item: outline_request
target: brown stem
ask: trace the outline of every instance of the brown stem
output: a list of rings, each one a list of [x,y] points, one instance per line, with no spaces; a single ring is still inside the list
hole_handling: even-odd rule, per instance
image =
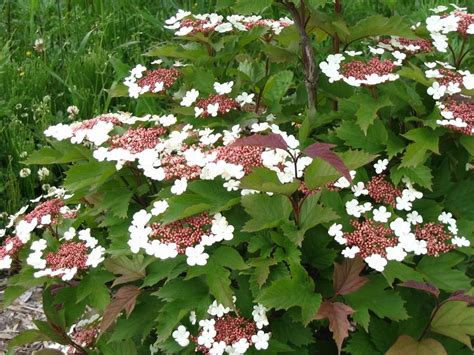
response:
[[[445,302],[446,301],[441,302],[440,303],[438,299],[436,301],[436,306],[433,312],[420,337],[418,340],[422,340],[426,334],[429,330],[431,326],[431,324],[435,316],[441,307]]]
[[[258,94],[255,107],[255,111],[254,112],[258,114],[261,102],[261,100],[263,92],[263,88],[261,88]],[[269,57],[266,58],[265,67],[265,77],[267,77],[269,72]]]
[[[305,77],[304,81],[308,97],[308,107],[311,112],[315,112],[316,108],[317,97],[316,92],[318,76],[317,68],[314,59],[314,51],[309,37],[306,31],[305,26],[307,21],[305,0],[301,0],[300,10],[299,12],[294,3],[287,0],[281,0],[282,4],[287,8],[291,15],[299,32],[300,38],[300,45],[302,56],[302,60],[305,72]]]

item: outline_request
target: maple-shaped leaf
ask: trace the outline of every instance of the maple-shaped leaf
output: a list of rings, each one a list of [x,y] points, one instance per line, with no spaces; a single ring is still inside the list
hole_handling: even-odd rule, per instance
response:
[[[357,257],[352,259],[346,259],[340,264],[335,263],[334,266],[333,281],[334,295],[345,295],[356,291],[369,281],[367,278],[359,275],[364,268],[365,264],[361,258]]]
[[[429,293],[438,298],[440,293],[439,289],[437,287],[430,283],[426,283],[412,280],[408,280],[398,285],[400,286],[424,291]]]
[[[240,138],[236,140],[230,145],[231,147],[242,146],[256,146],[268,148],[287,150],[288,146],[286,142],[281,135],[273,133],[269,133],[271,134],[265,135],[255,134],[251,136],[245,137]]]
[[[418,341],[407,335],[401,335],[388,351],[387,350],[386,355],[404,355],[408,354],[413,355],[448,355],[442,344],[435,339],[427,338]]]
[[[460,291],[453,292],[446,301],[461,301],[469,303],[470,305],[474,304],[474,296],[469,295],[465,293],[467,291],[462,290],[458,290]]]
[[[117,275],[121,275],[114,280],[112,287],[125,283],[137,280],[142,279],[146,276],[146,267],[152,260],[145,261],[143,255],[137,255],[130,258],[123,256],[119,256],[108,259],[104,262],[105,268],[109,271]]]
[[[342,352],[341,351],[342,344],[345,338],[347,338],[349,334],[348,332],[351,326],[348,317],[355,311],[350,307],[340,302],[336,302],[324,301],[321,305],[315,317],[315,320],[328,319],[329,323],[329,329],[333,334],[333,338],[336,343],[338,349],[338,353]]]
[[[320,158],[328,163],[341,173],[344,177],[350,181],[352,181],[349,170],[341,158],[335,153],[331,149],[336,145],[327,143],[315,143],[305,148],[303,152],[307,155],[312,158]]]
[[[100,327],[102,333],[106,331],[112,324],[120,314],[123,311],[125,311],[127,318],[131,313],[135,306],[137,298],[142,291],[136,286],[132,285],[127,285],[120,288],[116,293],[113,298],[112,302],[106,307]]]

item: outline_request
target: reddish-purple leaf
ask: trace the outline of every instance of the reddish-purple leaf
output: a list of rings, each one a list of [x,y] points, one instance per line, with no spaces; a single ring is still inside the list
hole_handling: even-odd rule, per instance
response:
[[[306,148],[303,152],[307,155],[313,158],[318,158],[322,159],[328,163],[337,170],[348,180],[352,183],[352,178],[351,178],[349,170],[345,164],[339,156],[335,153],[330,150],[336,145],[325,143],[314,143]]]
[[[424,291],[429,293],[438,298],[440,293],[439,289],[437,287],[430,283],[425,283],[412,280],[408,280],[398,285],[400,286]]]
[[[366,283],[368,282],[368,278],[359,276],[365,265],[361,258],[357,257],[352,259],[346,259],[340,264],[334,263],[333,283],[334,293],[336,295],[345,295],[354,292],[360,288]]]
[[[348,332],[351,327],[348,317],[355,312],[351,307],[339,302],[334,302],[324,301],[321,305],[315,317],[316,320],[324,319],[328,319],[329,323],[329,329],[333,334],[333,338],[335,341],[338,348],[338,353],[342,352],[341,351],[342,344],[345,338],[347,338],[349,334]]]
[[[464,290],[460,290],[452,293],[450,296],[446,301],[461,301],[469,303],[470,305],[474,304],[474,296],[469,295],[465,294],[465,292]]]
[[[106,331],[112,324],[120,314],[123,311],[125,311],[127,317],[130,315],[134,308],[136,303],[136,300],[141,291],[137,286],[131,285],[127,285],[120,288],[116,293],[113,298],[112,302],[106,307],[100,327],[102,333]]]
[[[273,133],[267,135],[263,135],[255,134],[251,136],[240,138],[234,141],[230,146],[256,146],[268,148],[279,149],[285,150],[289,147],[281,135]]]

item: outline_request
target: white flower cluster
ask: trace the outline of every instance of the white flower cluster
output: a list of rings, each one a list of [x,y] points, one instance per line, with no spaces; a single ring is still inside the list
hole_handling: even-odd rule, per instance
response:
[[[410,253],[417,255],[423,255],[428,253],[426,240],[416,239],[414,228],[424,222],[423,218],[418,211],[412,209],[412,204],[415,200],[423,198],[423,194],[415,189],[409,180],[404,177],[403,181],[406,186],[402,191],[401,196],[397,196],[395,206],[387,205],[374,206],[371,202],[361,202],[356,197],[346,202],[346,213],[357,220],[362,217],[367,221],[372,221],[387,227],[396,238],[397,244],[384,248],[385,253],[374,253],[363,258],[369,267],[378,271],[383,271],[388,261],[393,260],[401,262]],[[457,247],[469,246],[470,242],[464,237],[458,236],[458,230],[456,222],[451,213],[444,212],[439,216],[438,221],[446,225],[452,236],[451,243]],[[347,246],[348,242],[342,224],[335,223],[330,226],[328,233],[337,243]],[[361,252],[361,248],[366,247],[365,242],[358,245],[349,245],[341,253],[347,258],[353,258]],[[369,192],[363,182],[359,182],[351,187],[354,197],[367,196]],[[378,175],[387,169],[388,159],[380,159],[373,165]],[[342,184],[340,188],[350,187],[346,184]],[[371,235],[363,235],[363,240]]]
[[[214,301],[209,307],[207,312],[213,318],[207,319],[199,320],[199,334],[196,340],[197,346],[205,348],[208,353],[214,355],[221,355],[225,353],[233,355],[245,354],[252,344],[256,350],[267,350],[269,345],[270,334],[261,329],[269,324],[266,314],[267,310],[262,304],[254,305],[252,313],[253,320],[255,323],[257,330],[254,334],[249,334],[232,343],[228,344],[224,341],[216,341],[215,338],[218,335],[219,329],[216,329],[216,320],[232,312],[230,308],[224,306]],[[173,338],[180,346],[185,347],[190,344],[190,333],[184,325],[179,325],[177,329],[172,333]],[[196,317],[193,311],[189,319],[193,325],[197,322]],[[235,296],[233,299],[235,304],[236,299]],[[227,328],[225,332],[230,332]],[[251,340],[249,343],[248,336]]]
[[[128,244],[133,253],[137,253],[142,249],[148,254],[163,260],[171,258],[175,258],[178,254],[178,247],[176,243],[164,243],[157,239],[151,239],[152,229],[149,225],[151,218],[159,215],[166,211],[169,205],[165,200],[154,202],[153,207],[149,213],[145,210],[141,210],[135,213],[133,217],[131,226],[129,228],[130,237]],[[185,249],[185,253],[188,265],[192,266],[197,265],[206,265],[209,255],[204,252],[206,246],[210,246],[221,241],[233,239],[234,227],[228,223],[227,219],[222,214],[218,213],[213,216],[211,227],[208,234],[202,236],[200,243]]]
[[[426,27],[429,32],[435,47],[439,52],[446,52],[449,45],[448,40],[448,34],[458,31],[460,22],[462,20],[462,16],[467,14],[466,12],[466,8],[462,8],[452,4],[450,5],[455,8],[452,12],[441,15],[438,14],[448,10],[448,7],[444,6],[440,6],[431,10],[437,14],[431,16],[426,19]],[[471,23],[466,30],[466,34],[474,35],[474,23]]]
[[[39,270],[34,273],[34,277],[38,278],[46,276],[55,277],[60,277],[64,281],[72,280],[79,270],[76,266],[71,268],[65,267],[55,268],[47,267],[47,261],[43,258],[44,252],[48,247],[46,239],[40,239],[32,243],[30,249],[33,251],[29,255],[26,261],[28,265],[32,266],[34,269]],[[76,233],[75,229],[71,227],[63,236],[59,241],[70,241],[75,238],[85,243],[85,246],[90,250],[86,260],[85,265],[91,268],[96,268],[104,259],[105,250],[102,246],[98,245],[98,240],[91,236],[90,228],[81,230]]]
[[[428,62],[424,63],[428,69],[424,71],[426,77],[434,80],[433,84],[427,89],[427,93],[437,101],[446,95],[460,94],[463,88],[470,90],[474,89],[474,75],[468,70],[456,70],[456,68],[447,63],[439,61],[434,62]],[[435,79],[440,79],[445,77],[441,70],[450,71],[454,75],[459,76],[459,82],[441,83]],[[462,87],[460,84],[461,81]]]
[[[227,16],[224,21],[224,17],[215,13],[197,14],[191,14],[191,12],[184,11],[180,9],[176,14],[165,21],[165,28],[175,30],[175,36],[186,36],[194,32],[204,32],[202,33],[215,32],[224,33],[232,31],[246,31],[255,26],[263,26],[271,30],[274,34],[278,34],[286,27],[293,24],[293,21],[288,18],[282,18],[278,20],[268,19],[264,19],[260,16],[249,16],[233,15]]]
[[[364,79],[357,78],[351,75],[344,74],[341,70],[341,64],[348,58],[342,54],[330,54],[326,59],[319,64],[320,69],[328,78],[330,83],[336,82],[342,80],[349,85],[356,87],[360,87],[362,85],[371,86],[380,84],[389,81],[394,81],[400,78],[398,74],[390,73],[380,75],[375,72],[371,74],[366,74]],[[399,51],[394,51],[389,54],[395,58],[394,65],[398,66],[402,66],[402,61],[406,58],[406,54]],[[369,47],[370,52],[375,55],[381,55],[385,52],[383,48]],[[354,57],[362,54],[362,52],[345,51],[345,54],[350,57]],[[372,58],[378,58],[377,56]]]

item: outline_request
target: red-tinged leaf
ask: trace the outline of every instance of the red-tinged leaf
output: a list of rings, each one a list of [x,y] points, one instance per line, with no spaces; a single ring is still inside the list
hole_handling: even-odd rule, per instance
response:
[[[437,298],[439,297],[440,292],[438,288],[432,284],[430,283],[425,283],[417,281],[412,280],[408,280],[398,285],[400,286],[420,290],[431,294]]]
[[[357,257],[352,259],[346,259],[340,264],[335,263],[334,266],[333,281],[334,295],[345,295],[356,291],[369,281],[367,278],[359,275],[364,268],[365,264],[361,258]]]
[[[450,297],[445,301],[461,301],[466,302],[471,305],[474,304],[474,296],[468,295],[466,294],[464,290],[460,290],[451,294]]]
[[[335,153],[330,150],[336,145],[325,143],[314,143],[306,148],[303,152],[307,155],[313,158],[318,158],[322,159],[328,163],[341,173],[347,179],[348,179],[351,183],[352,179],[350,175],[349,170],[340,157]]]
[[[279,149],[285,150],[289,147],[281,135],[273,133],[267,135],[263,135],[255,134],[251,136],[240,138],[234,141],[230,146],[256,146],[268,148]]]
[[[139,288],[133,285],[127,285],[122,287],[118,290],[114,296],[112,301],[105,310],[101,324],[100,328],[102,333],[106,331],[112,324],[120,314],[124,310],[128,318],[134,308],[136,303],[136,300],[141,291]]]
[[[406,354],[415,355],[447,355],[446,351],[441,343],[434,339],[429,338],[425,338],[419,341],[418,341],[407,335],[401,335],[388,351],[387,350],[386,355],[408,355]]]
[[[329,323],[329,329],[333,334],[333,338],[335,341],[338,348],[338,352],[340,355],[342,344],[344,339],[348,337],[348,332],[351,326],[348,317],[355,312],[351,307],[339,302],[334,302],[324,301],[320,307],[315,317],[315,320],[328,319]]]

